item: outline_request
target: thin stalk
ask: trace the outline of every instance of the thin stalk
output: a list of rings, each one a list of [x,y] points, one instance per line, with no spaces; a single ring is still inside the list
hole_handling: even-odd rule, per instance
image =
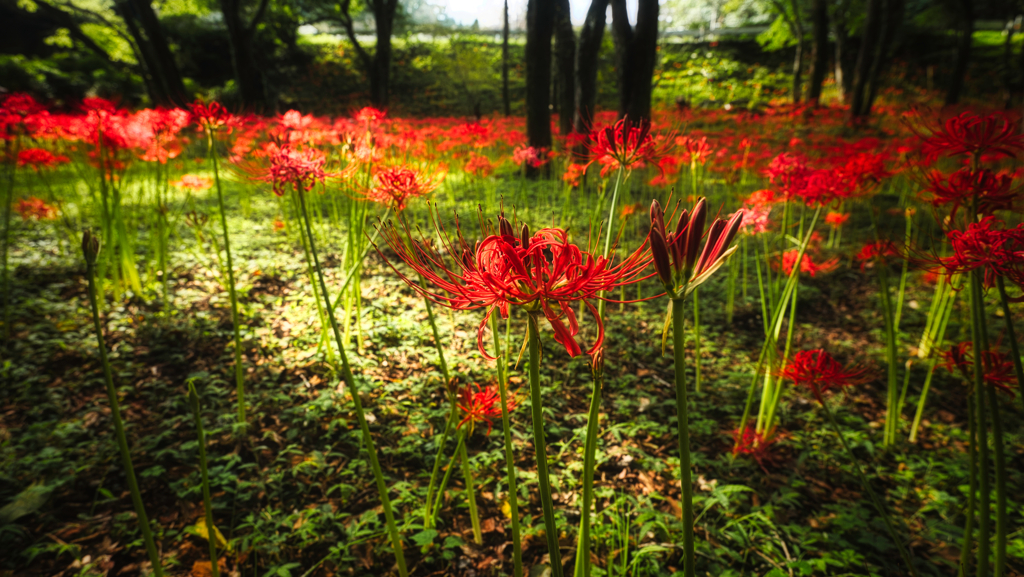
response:
[[[593,501],[593,483],[595,466],[595,459],[600,417],[600,409],[603,385],[603,375],[601,369],[594,369],[593,374],[594,381],[589,413],[588,412],[586,438],[584,450],[583,481],[583,492],[579,536],[574,573],[575,577],[589,577],[591,568],[590,554],[591,546],[591,509]]]
[[[508,395],[507,391],[508,379],[507,370],[508,366],[507,349],[503,350],[500,343],[497,315],[492,314],[490,321],[491,330],[494,341],[494,353],[498,366],[498,377],[506,467],[506,480],[508,487],[508,498],[512,527],[513,549],[513,577],[523,577],[521,539],[520,534],[518,505],[518,493],[515,466],[515,456],[513,450],[507,400]]]
[[[700,392],[701,386],[701,355],[700,332],[699,303],[699,289],[694,289],[692,294],[693,298],[693,311],[694,319],[693,323],[695,351],[694,357],[695,373],[695,392]]]
[[[205,519],[211,564],[212,577],[219,577],[218,555],[216,549],[216,529],[214,524],[207,463],[206,446],[206,440],[201,415],[199,398],[193,382],[188,380],[189,401],[193,414],[197,437],[198,445]]]
[[[996,488],[996,524],[994,577],[1001,577],[1005,574],[1006,568],[1007,526],[1007,498],[1004,441],[1003,428],[996,389],[994,384],[986,383],[987,400],[990,406],[992,421],[992,438]],[[989,350],[984,303],[981,284],[975,285],[976,297],[980,304],[977,315],[978,325],[978,331],[981,338],[982,351]],[[980,356],[980,352],[976,352],[974,356]]]
[[[237,424],[243,429],[246,422],[246,413],[244,379],[244,372],[242,364],[242,351],[240,333],[240,326],[232,256],[230,245],[229,229],[227,223],[221,181],[219,177],[218,159],[215,149],[212,130],[208,139],[208,155],[212,162],[214,172],[218,203],[224,239],[224,246],[228,279],[228,286],[231,305],[234,345],[234,354],[237,406]]]
[[[370,458],[370,462],[381,501],[392,546],[401,577],[407,577],[408,573],[406,566],[401,538],[395,523],[390,499],[378,459],[375,445],[369,429],[356,381],[351,370],[341,333],[332,306],[328,303],[326,309],[339,351],[342,368],[342,378],[349,387],[366,448]],[[296,190],[300,197],[300,205],[312,256],[322,292],[325,296],[329,295],[313,238],[312,231],[303,192]]]
[[[987,433],[987,421],[985,411],[986,403],[983,395],[984,385],[982,362],[983,343],[981,333],[981,324],[980,317],[984,314],[982,302],[980,298],[981,281],[979,271],[972,271],[970,276],[971,316],[971,328],[973,351],[973,371],[976,418],[976,427],[978,435],[979,461],[978,473],[980,497],[978,505],[980,514],[976,576],[987,577],[989,573],[990,559],[991,491],[989,476],[990,463]]]
[[[1004,317],[1006,324],[1006,333],[1015,372],[1018,383],[1018,389],[1024,392],[1024,369],[1022,366],[1019,347],[1013,323],[1013,319],[1009,303],[1009,299],[1002,276],[996,275],[996,281],[1000,296],[1000,302],[1004,313]],[[1024,394],[1020,394],[1022,401],[1024,401]]]
[[[161,561],[151,530],[135,474],[118,402],[100,320],[93,262],[87,257],[87,265],[88,291],[97,343],[103,369],[106,387],[115,433],[133,504],[139,525],[155,577],[162,577],[163,573]]]
[[[684,555],[684,577],[695,577],[692,495],[691,462],[689,444],[688,417],[688,407],[685,370],[684,299],[672,299],[673,336],[677,418],[677,430],[681,475],[683,537]]]
[[[844,449],[854,468],[861,484],[883,521],[890,536],[909,572],[913,577],[917,575],[909,555],[897,533],[893,524],[880,499],[875,493],[863,472],[831,411],[822,398],[821,404],[834,431],[839,438]]]
[[[4,346],[5,353],[10,354],[9,350],[11,334],[11,301],[10,278],[8,263],[9,252],[11,217],[15,182],[16,162],[12,162],[8,172],[7,184],[4,201],[3,224],[2,276],[3,300]],[[12,158],[17,158],[17,146],[13,145],[8,141],[8,150],[14,148]]]
[[[451,457],[446,468],[445,474],[438,488],[436,498],[432,507],[430,515],[432,520],[435,520],[440,510],[443,499],[444,493],[455,465],[456,458],[460,455],[465,446],[465,432],[460,429],[457,436],[457,443],[456,450]],[[434,522],[432,521],[431,526],[434,526]]]
[[[958,293],[950,289],[943,293],[937,290],[941,297],[941,303],[934,304],[929,314],[930,319],[937,305],[939,308],[931,328],[926,327],[926,331],[923,339],[921,348],[925,355],[930,355],[935,347],[939,346],[943,342],[946,330]],[[936,364],[938,360],[934,356],[930,362],[927,376],[922,389],[911,430],[910,441],[915,442],[922,417],[925,403]],[[940,283],[944,282],[944,277],[940,277]]]
[[[547,462],[545,433],[543,419],[543,410],[540,386],[540,339],[538,321],[534,313],[528,313],[529,373],[533,430],[540,497],[543,511],[551,572],[553,577],[562,577],[563,573],[559,545],[559,535],[554,514]]]
[[[369,242],[355,260],[353,265],[348,271],[337,293],[338,295],[333,302],[333,305],[329,305],[332,313],[337,309],[338,304],[342,301],[346,290],[353,279],[362,266],[366,256],[369,252],[371,248],[375,246],[375,242],[379,236],[380,232],[380,227],[375,227],[374,233],[370,238]],[[391,208],[389,206],[381,220],[386,220],[390,212]]]
[[[965,518],[964,535],[961,550],[959,565],[958,577],[966,577],[973,547],[974,525],[977,507],[976,499],[977,491],[978,467],[977,432],[974,401],[974,396],[969,393],[967,399],[968,405],[969,451],[969,490],[967,510],[965,512]]]
[[[611,246],[616,204],[620,186],[624,179],[624,169],[620,166],[616,174],[616,178],[608,214],[608,219],[607,230],[602,255],[606,260],[609,256]],[[598,317],[604,318],[605,304],[604,300],[600,299],[598,303]]]

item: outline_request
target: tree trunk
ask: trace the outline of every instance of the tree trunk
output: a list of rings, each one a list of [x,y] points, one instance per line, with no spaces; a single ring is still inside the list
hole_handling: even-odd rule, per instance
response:
[[[256,64],[253,43],[256,28],[266,9],[267,0],[263,0],[253,20],[247,25],[242,21],[240,0],[220,0],[221,10],[228,33],[233,67],[239,93],[244,104],[259,110],[265,105],[266,97],[263,76]]]
[[[591,129],[597,94],[597,80],[598,58],[606,23],[606,13],[609,0],[593,0],[580,33],[576,59],[576,64],[574,128],[577,133],[588,133]]]
[[[635,120],[650,117],[653,74],[657,58],[657,41],[659,6],[657,0],[638,0],[637,23],[635,29],[629,23],[625,0],[610,0],[613,18],[612,29],[616,50],[616,63],[620,97],[619,110],[619,118],[627,116]]]
[[[530,146],[540,149],[550,149],[552,142],[550,119],[550,95],[552,48],[552,38],[555,12],[554,3],[548,0],[528,0],[527,13],[527,32],[525,56],[526,76],[526,125],[528,142]],[[527,175],[537,176],[537,171],[528,167]]]
[[[867,94],[864,111],[864,116],[869,115],[880,85],[887,72],[891,59],[891,50],[895,43],[903,21],[905,9],[905,0],[883,0],[883,13],[879,43],[868,79]]]
[[[804,51],[804,30],[799,6],[797,0],[790,0],[790,6],[793,12],[793,17],[791,23],[792,31],[797,40],[793,66],[793,78],[792,93],[793,103],[798,105],[802,100],[802,78]]]
[[[945,105],[954,105],[959,102],[971,53],[974,27],[974,17],[972,4],[973,0],[960,0],[959,4],[960,14],[960,26],[955,59],[945,97]]]
[[[185,104],[186,97],[179,70],[151,6],[143,0],[120,0],[115,3],[115,9],[122,18],[137,48],[143,67],[148,92],[155,105],[171,106]]]
[[[1012,58],[1012,50],[1014,31],[1014,21],[1012,13],[1008,17],[1008,21],[1006,25],[1005,32],[1006,36],[1004,40],[1003,67],[1004,103],[1004,108],[1009,110],[1012,104],[1013,79]]]
[[[878,47],[880,35],[882,0],[866,0],[866,16],[862,31],[859,51],[853,73],[850,98],[850,119],[856,119],[867,115],[868,110],[865,106],[867,99],[867,87],[875,52]]]
[[[386,108],[389,102],[390,67],[392,59],[392,34],[394,17],[397,6],[397,0],[374,0],[372,4],[375,21],[377,44],[374,51],[373,61],[370,74],[371,98],[372,104],[378,108]]]
[[[827,74],[828,60],[827,50],[828,46],[828,26],[829,26],[826,0],[812,0],[812,19],[813,41],[811,53],[811,70],[807,95],[808,102],[814,106],[818,106],[822,91],[822,85]]]
[[[510,33],[509,20],[508,0],[505,0],[504,5],[502,44],[502,92],[504,115],[507,117],[511,116],[511,105],[509,83],[509,37]]]
[[[556,81],[556,99],[559,116],[559,132],[563,135],[571,133],[573,129],[574,97],[574,69],[576,54],[576,38],[571,22],[569,0],[558,0],[555,4],[555,19],[554,23],[555,39]]]

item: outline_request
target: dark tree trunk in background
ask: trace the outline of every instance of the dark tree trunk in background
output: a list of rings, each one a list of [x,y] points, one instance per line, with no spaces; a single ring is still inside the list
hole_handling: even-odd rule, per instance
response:
[[[552,47],[552,39],[555,15],[554,2],[547,0],[529,0],[527,8],[527,32],[525,52],[526,80],[526,126],[529,145],[536,148],[550,149],[552,142],[550,119],[550,98]],[[527,175],[537,176],[537,171],[528,167]]]
[[[232,63],[239,92],[244,104],[261,110],[266,102],[266,94],[263,76],[256,63],[253,41],[257,27],[267,8],[268,0],[262,0],[254,16],[248,24],[243,23],[241,0],[219,0],[230,43]]]
[[[637,22],[635,28],[630,25],[625,0],[610,0],[613,18],[612,29],[616,50],[616,63],[620,97],[619,117],[627,116],[635,120],[650,118],[653,74],[657,58],[658,25],[659,7],[658,0],[638,0]]]
[[[792,70],[792,83],[791,94],[794,105],[802,101],[802,76],[804,49],[804,30],[797,0],[790,0],[788,10],[782,0],[771,0],[772,5],[786,24],[796,41],[794,59]],[[793,12],[791,16],[789,9]]]
[[[386,108],[389,102],[390,69],[392,57],[392,44],[391,40],[398,0],[373,0],[367,3],[374,16],[376,35],[376,45],[372,57],[357,40],[350,10],[352,0],[340,0],[338,13],[346,33],[369,80],[371,104],[378,108]]]
[[[829,26],[826,0],[812,0],[812,22],[813,40],[811,54],[811,69],[807,94],[807,101],[816,107],[819,103],[822,90],[822,85],[827,74],[828,60],[828,30]]]
[[[883,8],[880,41],[874,56],[874,60],[868,79],[868,91],[864,111],[864,116],[869,115],[874,101],[878,93],[881,83],[885,77],[891,62],[891,52],[896,43],[897,36],[902,27],[905,10],[905,0],[884,0],[882,4]]]
[[[556,104],[559,115],[559,132],[563,135],[571,133],[573,128],[573,123],[575,83],[574,72],[576,53],[576,40],[570,17],[570,9],[569,0],[556,0],[555,5],[555,20],[554,24],[556,73]]]
[[[976,0],[958,0],[957,5],[959,12],[958,18],[960,22],[955,59],[945,97],[945,105],[956,105],[959,101],[971,53],[974,27],[974,13],[972,4]]]
[[[509,84],[509,37],[510,33],[509,18],[508,1],[505,0],[504,5],[502,42],[502,93],[504,114],[506,117],[511,116],[511,104]]]
[[[576,59],[575,101],[574,124],[575,131],[582,134],[590,132],[597,94],[598,57],[606,24],[606,13],[609,0],[593,0],[580,33]]]
[[[115,5],[116,10],[120,14],[136,44],[148,77],[147,88],[154,103],[158,105],[183,105],[188,102],[180,72],[155,13],[147,0],[119,0]]]
[[[803,57],[803,42],[801,38],[797,43],[795,47],[795,53],[792,72],[793,78],[791,91],[793,103],[798,105],[802,100],[802,79]]]
[[[844,103],[849,103],[853,74],[849,66],[848,45],[848,38],[845,13],[847,2],[843,1],[837,6],[832,19],[835,38],[834,67],[834,74],[836,87]]]
[[[1013,79],[1012,56],[1012,49],[1014,33],[1014,20],[1012,11],[1008,16],[1005,32],[1003,60],[1004,108],[1008,110],[1012,104]]]
[[[862,30],[860,41],[860,47],[853,73],[850,98],[850,113],[851,119],[856,119],[867,115],[868,110],[865,106],[868,95],[867,90],[874,54],[877,48],[881,34],[882,0],[866,0],[866,15]]]

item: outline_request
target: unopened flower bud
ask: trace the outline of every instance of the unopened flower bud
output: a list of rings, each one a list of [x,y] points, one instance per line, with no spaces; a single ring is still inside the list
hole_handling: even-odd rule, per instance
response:
[[[498,215],[499,232],[500,236],[514,236],[514,232],[513,228],[511,224],[503,215]]]
[[[652,202],[650,210],[651,225],[652,229],[660,233],[662,237],[666,237],[666,230],[664,222],[664,212],[659,202],[655,198]]]
[[[665,239],[656,230],[652,230],[650,237],[650,243],[654,266],[659,277],[667,288],[672,288],[672,270],[668,250]]]
[[[520,237],[521,245],[523,249],[529,249],[530,245],[530,231],[528,225],[524,223],[521,228]]]
[[[691,215],[685,247],[685,256],[683,269],[688,272],[692,270],[696,262],[700,241],[703,235],[707,211],[707,207],[705,199],[701,197],[694,207]]]
[[[83,254],[88,264],[92,266],[95,262],[100,249],[100,245],[99,238],[93,235],[90,230],[85,230],[83,234],[82,245]]]

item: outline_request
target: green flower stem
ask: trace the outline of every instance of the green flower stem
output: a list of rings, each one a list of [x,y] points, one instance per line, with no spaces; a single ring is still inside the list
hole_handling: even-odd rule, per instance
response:
[[[691,465],[688,424],[688,408],[685,369],[684,299],[671,299],[673,326],[674,363],[676,394],[678,448],[679,452],[681,475],[683,537],[684,557],[684,577],[695,577]]]
[[[968,395],[969,461],[969,487],[968,504],[965,513],[965,523],[959,563],[958,577],[966,577],[968,573],[968,568],[973,547],[974,525],[976,514],[976,505],[978,469],[977,430],[975,419],[974,396]]]
[[[976,427],[978,439],[979,464],[978,468],[979,488],[979,499],[978,508],[980,513],[978,543],[977,564],[976,577],[988,577],[990,562],[991,490],[989,476],[990,463],[987,433],[986,403],[983,395],[984,383],[981,353],[984,351],[981,333],[981,319],[984,313],[983,304],[980,297],[981,285],[980,271],[972,271],[970,276],[971,318],[971,330],[973,350],[973,390],[976,415]]]
[[[694,355],[695,375],[695,392],[700,392],[701,386],[701,354],[700,331],[699,302],[699,289],[695,288],[692,293],[693,299],[693,311],[694,319],[693,324],[695,351]]]
[[[375,242],[379,236],[380,232],[380,227],[375,227],[374,233],[370,238],[369,242],[355,260],[354,263],[347,273],[341,284],[340,288],[337,292],[337,296],[332,305],[329,304],[332,314],[336,311],[339,304],[343,301],[346,290],[351,282],[360,270],[367,255],[371,249],[376,246]],[[379,220],[383,221],[387,219],[391,210],[390,206]]]
[[[88,291],[97,343],[102,365],[115,433],[133,504],[139,525],[155,577],[163,577],[161,561],[151,530],[136,478],[118,402],[100,320],[94,270],[94,264],[87,259]]]
[[[435,501],[431,509],[430,518],[435,521],[440,510],[445,490],[449,481],[451,473],[455,466],[455,461],[465,447],[465,433],[460,429],[457,436],[457,445],[456,450],[450,459],[444,476],[438,489]],[[431,526],[435,526],[432,521]]]
[[[780,376],[772,390],[772,394],[763,426],[758,428],[756,431],[768,436],[772,430],[776,412],[784,385],[784,379]],[[794,334],[799,288],[799,282],[793,287],[790,309],[790,313],[787,331],[787,337],[783,355],[780,365],[785,365],[788,361],[791,351]],[[766,383],[770,377],[766,374]]]
[[[892,522],[881,501],[874,491],[856,459],[833,414],[824,400],[820,399],[824,411],[834,431],[839,438],[844,449],[853,466],[861,485],[869,497],[883,521],[890,536],[909,572],[912,577],[916,577],[916,571],[913,566],[910,556],[898,535]]]
[[[540,497],[542,505],[551,571],[552,577],[562,577],[563,573],[559,545],[559,535],[553,507],[547,461],[545,432],[543,418],[543,410],[540,386],[540,339],[538,322],[536,313],[530,312],[528,318],[529,360],[529,375],[533,428]]]
[[[348,360],[340,330],[332,306],[326,306],[328,317],[338,347],[342,368],[342,378],[350,390],[365,445],[370,458],[370,462],[381,501],[393,550],[401,577],[407,577],[408,573],[404,556],[402,541],[395,522],[390,499],[378,459],[374,442],[367,423],[357,383],[354,377]],[[311,252],[322,292],[325,296],[329,295],[317,253],[303,192],[296,190],[300,197],[300,205]]]
[[[193,414],[197,435],[204,507],[208,542],[211,562],[212,577],[219,577],[218,555],[216,549],[216,529],[214,524],[207,463],[206,446],[206,440],[201,415],[199,398],[193,382],[188,380],[189,401]]]
[[[589,413],[587,420],[587,428],[584,452],[582,503],[579,536],[574,573],[575,577],[589,577],[591,568],[590,554],[591,546],[591,510],[593,502],[593,486],[594,474],[596,467],[595,458],[600,418],[600,409],[604,381],[602,369],[596,369],[593,373],[594,381]]]
[[[927,376],[921,392],[911,429],[910,442],[916,442],[917,434],[921,421],[926,400],[934,370],[938,360],[932,353],[936,346],[940,345],[944,339],[947,326],[957,297],[959,293],[950,289],[937,289],[937,297],[929,313],[929,322],[920,348],[924,356],[932,355]],[[940,277],[940,287],[944,281],[944,277]]]
[[[611,201],[608,214],[608,219],[607,230],[603,249],[602,256],[607,259],[611,250],[612,234],[615,216],[615,210],[620,186],[626,177],[624,169],[620,166],[617,172]],[[605,299],[599,299],[598,306],[598,316],[603,319],[606,306]],[[583,304],[581,301],[581,312]]]
[[[8,265],[11,219],[17,162],[12,162],[7,175],[7,185],[4,198],[2,252],[2,274],[4,341],[5,353],[10,354],[11,320],[11,298],[9,266]],[[7,145],[9,153],[14,155],[9,158],[17,158],[17,146],[8,141]],[[17,142],[16,138],[13,142]]]
[[[512,444],[510,420],[508,410],[508,376],[507,371],[508,365],[507,350],[503,350],[500,341],[497,314],[491,314],[490,325],[494,341],[494,355],[497,359],[499,392],[500,396],[503,434],[506,466],[506,480],[508,487],[508,498],[512,528],[513,548],[513,577],[523,577],[521,539],[520,532],[518,506],[518,492],[515,465],[515,457]]]
[[[1018,389],[1024,392],[1024,368],[1022,365],[1019,347],[1013,323],[1013,319],[1009,305],[1009,299],[1002,276],[996,275],[996,281],[1000,296],[1001,307],[1002,307],[1006,324],[1006,333],[1011,355],[1013,361],[1015,373],[1018,383]],[[1024,394],[1020,394],[1022,401],[1024,403]]]
[[[244,427],[246,422],[246,413],[244,375],[244,371],[242,363],[242,351],[237,298],[229,233],[223,196],[221,180],[219,176],[218,159],[214,144],[213,133],[211,129],[208,140],[208,155],[213,165],[220,217],[224,239],[229,294],[231,305],[234,345],[234,353],[237,407],[237,423],[240,427]]]

